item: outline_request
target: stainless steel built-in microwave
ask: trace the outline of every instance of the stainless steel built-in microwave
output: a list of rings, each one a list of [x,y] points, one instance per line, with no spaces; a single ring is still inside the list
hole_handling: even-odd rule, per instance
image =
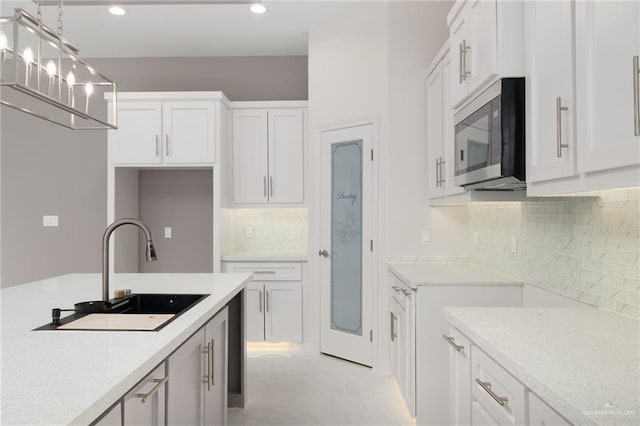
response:
[[[499,190],[516,190],[525,188],[525,78],[502,78],[483,92],[454,116],[455,128],[455,153],[454,184],[470,189]]]

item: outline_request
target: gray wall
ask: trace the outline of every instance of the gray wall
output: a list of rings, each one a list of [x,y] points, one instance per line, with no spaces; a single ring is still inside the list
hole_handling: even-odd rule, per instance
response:
[[[107,160],[106,131],[70,131],[4,107],[0,111],[0,193],[2,198],[0,219],[1,233],[1,269],[0,286],[4,287],[71,272],[99,272],[101,256],[100,241],[106,222],[106,166]],[[106,59],[89,61],[98,69],[116,80],[121,91],[154,91],[221,90],[232,100],[307,100],[307,57],[231,57],[226,58]],[[42,228],[42,215],[55,214],[60,216],[60,226],[56,228]]]
[[[147,170],[139,172],[139,207],[140,217],[150,228],[158,254],[158,261],[146,262],[143,255],[139,255],[139,272],[175,273],[190,272],[213,273],[213,170]],[[164,239],[164,227],[172,227],[172,239]],[[143,253],[144,238],[140,236],[140,253]]]

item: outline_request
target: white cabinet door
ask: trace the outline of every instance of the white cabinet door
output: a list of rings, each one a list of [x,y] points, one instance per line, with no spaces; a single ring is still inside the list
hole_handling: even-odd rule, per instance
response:
[[[450,411],[449,420],[450,425],[462,426],[471,424],[471,362],[470,358],[471,346],[471,342],[461,333],[453,327],[450,327],[448,333],[444,336],[449,345],[449,407]]]
[[[93,426],[122,426],[122,407],[121,403],[118,403],[109,410],[101,419],[96,422],[91,425]]]
[[[465,50],[468,46],[470,29],[469,20],[466,11],[470,5],[464,5],[462,10],[450,28],[451,81],[452,87],[451,96],[452,106],[456,106],[467,96],[469,89],[469,81],[467,74],[465,73],[468,66],[465,62],[467,55]]]
[[[118,129],[109,131],[111,136],[110,141],[111,162],[115,164],[160,164],[162,160],[161,149],[162,127],[162,110],[160,102],[121,102],[118,106]]]
[[[203,352],[205,339],[205,332],[203,327],[168,358],[169,379],[167,389],[168,394],[167,405],[167,424],[172,425],[202,425],[204,421],[204,390],[203,381],[205,377],[204,371],[205,357]]]
[[[469,86],[468,91],[473,92],[496,75],[497,71],[497,1],[493,0],[470,0],[465,12],[469,18],[469,37],[467,41],[468,48],[466,56],[466,70],[468,73]]]
[[[633,78],[637,71],[632,69],[634,56],[640,55],[640,1],[594,1],[592,2],[576,2],[576,41],[577,103],[582,108],[578,115],[579,171],[586,172],[611,169],[638,164],[640,160],[640,136],[634,135],[634,105]]]
[[[246,319],[246,325],[247,341],[252,342],[261,342],[265,340],[264,327],[264,283],[260,282],[252,282],[247,285],[245,292],[246,296],[246,307],[245,311]]]
[[[451,102],[452,93],[451,54],[446,54],[442,60],[442,102],[443,126],[442,135],[443,139],[442,152],[442,159],[440,167],[440,171],[441,185],[444,189],[444,195],[448,196],[463,193],[465,189],[454,184],[455,144],[454,121],[454,113]]]
[[[214,122],[215,116],[214,105],[210,102],[182,101],[178,102],[163,102],[163,124],[164,128],[163,155],[165,163],[170,164],[208,163],[214,163]]]
[[[576,175],[576,157],[575,128],[576,106],[574,102],[574,70],[573,61],[574,53],[573,42],[574,38],[573,1],[559,2],[529,2],[525,4],[526,28],[525,35],[527,102],[527,181],[534,182]]]
[[[427,79],[426,95],[427,97],[427,138],[429,158],[429,162],[427,167],[428,173],[428,184],[430,197],[439,197],[444,195],[444,188],[441,182],[441,162],[444,156],[443,150],[444,142],[443,115],[445,112],[443,109],[443,69],[441,65],[437,65],[429,75]]]
[[[125,396],[123,400],[124,413],[123,422],[124,426],[135,425],[163,426],[166,424],[165,413],[165,364],[163,363],[151,373]]]
[[[472,408],[471,425],[476,426],[500,426],[500,424],[494,419],[479,402],[475,401],[472,404]]]
[[[265,283],[265,340],[272,342],[289,342],[300,343],[302,340],[302,316],[301,293],[301,283]]]
[[[528,426],[567,426],[571,424],[562,417],[562,416],[550,407],[532,392],[528,392],[529,406],[529,419]]]
[[[407,357],[407,345],[408,341],[407,330],[407,313],[405,308],[393,295],[390,299],[390,304],[391,316],[390,321],[392,344],[392,371],[405,400],[409,399],[409,389]]]
[[[234,187],[234,202],[238,204],[249,203],[268,203],[268,152],[267,135],[268,127],[266,110],[238,110],[233,112],[233,165]]]
[[[205,385],[204,398],[204,424],[207,426],[222,426],[226,425],[227,402],[227,389],[228,371],[227,367],[228,327],[228,311],[226,308],[209,321],[205,327],[205,346],[208,352],[205,358],[205,366],[204,371],[207,376]]]
[[[291,109],[287,110],[268,110],[268,137],[269,203],[300,203],[304,202],[303,191],[304,186],[303,157],[303,143],[304,139],[303,112],[299,109]]]

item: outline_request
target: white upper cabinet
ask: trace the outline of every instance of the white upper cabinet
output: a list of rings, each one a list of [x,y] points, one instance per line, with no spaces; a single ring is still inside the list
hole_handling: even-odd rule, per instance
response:
[[[214,163],[214,104],[210,102],[196,102],[180,101],[163,103],[164,148],[163,158],[165,163],[183,164],[188,163]]]
[[[576,151],[575,123],[576,113],[574,91],[574,36],[573,3],[568,1],[548,2],[536,2],[525,3],[526,28],[525,35],[525,58],[527,73],[525,81],[527,105],[527,181],[534,182],[576,175]]]
[[[452,81],[452,95],[451,106],[456,107],[500,77],[525,75],[522,52],[523,22],[523,2],[507,2],[492,0],[457,0],[448,16],[452,64],[450,73]]]
[[[569,1],[564,2],[531,2],[526,4],[527,23],[526,32],[527,67],[527,191],[529,196],[543,196],[567,194],[612,188],[640,186],[640,130],[638,98],[639,94],[637,57],[640,53],[640,2],[595,2]]]
[[[222,92],[131,92],[118,94],[117,117],[118,130],[109,130],[109,162],[114,165],[143,166],[178,166],[187,165],[210,166],[214,164],[216,147],[219,129],[219,102],[227,102]],[[109,103],[113,102],[112,97],[107,97]]]
[[[426,94],[427,98],[427,137],[429,161],[428,166],[428,177],[429,197],[436,198],[464,193],[464,189],[453,184],[454,173],[454,135],[453,112],[450,102],[452,89],[450,68],[452,59],[446,43],[430,68],[427,80]]]
[[[233,190],[235,204],[295,204],[304,202],[304,108],[244,108],[240,107],[233,110]],[[260,103],[250,103],[255,105]]]
[[[137,102],[121,102],[118,106],[118,130],[109,130],[111,154],[111,161],[120,164],[140,163],[151,164],[158,164],[162,163],[161,152],[162,122],[162,113],[161,104],[156,102]]]
[[[582,111],[578,114],[579,172],[588,172],[618,168],[638,164],[640,160],[640,129],[636,128],[639,112],[634,106],[638,96],[638,68],[634,61],[640,54],[640,1],[595,1],[591,2],[576,2],[577,50],[577,99]]]

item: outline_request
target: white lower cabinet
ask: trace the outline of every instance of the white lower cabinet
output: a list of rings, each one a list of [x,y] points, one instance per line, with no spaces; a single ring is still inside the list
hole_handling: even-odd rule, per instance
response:
[[[166,394],[165,390],[168,377],[166,374],[165,363],[163,363],[146,377],[123,398],[123,419],[122,423],[125,425],[138,425],[161,426],[166,425],[166,417],[165,402]]]
[[[302,343],[302,267],[300,263],[290,262],[225,262],[223,266],[223,272],[248,273],[253,273],[254,280],[246,287],[246,329],[248,342],[279,342]]]
[[[98,420],[91,425],[93,426],[122,426],[122,406],[120,402],[111,408]]]
[[[529,391],[528,393],[529,413],[529,426],[567,426],[571,424],[533,393]]]
[[[571,424],[546,403],[533,393],[521,382],[458,330],[451,326],[445,338],[449,343],[449,379],[450,425],[493,425],[566,426]]]
[[[462,426],[471,424],[471,341],[456,329],[450,326],[448,333],[442,336],[449,344],[449,413],[450,425]]]
[[[168,368],[169,374],[167,404],[168,424],[211,425],[226,425],[227,387],[227,348],[228,312],[226,308],[221,311],[182,345],[168,360]]]

